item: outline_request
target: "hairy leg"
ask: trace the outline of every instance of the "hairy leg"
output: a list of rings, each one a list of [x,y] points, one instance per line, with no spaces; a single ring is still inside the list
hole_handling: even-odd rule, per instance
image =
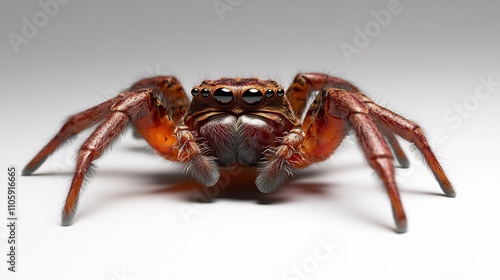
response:
[[[157,76],[156,77],[148,78],[141,80],[133,84],[128,91],[134,91],[147,88],[151,89],[164,105],[168,105],[165,107],[168,115],[174,124],[181,123],[183,117],[189,106],[190,102],[181,84],[175,76]]]
[[[332,87],[354,92],[359,91],[354,85],[344,79],[320,73],[298,73],[293,82],[287,90],[286,95],[298,119],[300,119],[306,109],[307,101],[311,98],[311,94],[316,91],[319,91],[326,87]]]
[[[406,232],[407,228],[407,222],[397,186],[395,180],[395,173],[393,161],[393,155],[386,141],[369,115],[370,111],[367,105],[362,102],[355,94],[339,89],[329,88],[325,90],[329,97],[329,102],[325,104],[325,109],[330,115],[338,117],[350,123],[364,152],[366,158],[369,164],[376,172],[382,181],[390,200],[391,204],[397,232]]]
[[[350,83],[341,79],[322,74],[308,73],[297,75],[294,82],[287,91],[287,96],[296,113],[296,117],[300,118],[313,91],[320,91],[306,113],[301,127],[294,128],[284,139],[281,145],[268,158],[257,179],[257,185],[261,191],[268,192],[277,189],[286,178],[291,175],[291,169],[304,167],[312,163],[322,161],[330,157],[348,133],[350,129],[354,130],[364,152],[369,165],[374,169],[382,181],[390,199],[397,232],[403,232],[407,231],[407,222],[397,186],[395,181],[394,156],[402,167],[409,167],[409,162],[403,150],[396,139],[395,134],[412,143],[421,151],[444,192],[450,196],[454,196],[455,192],[431,150],[420,128],[415,124],[375,104]]]
[[[285,180],[291,176],[293,168],[303,168],[315,162],[323,161],[329,158],[341,143],[349,131],[350,125],[341,119],[331,116],[324,109],[325,103],[328,99],[328,95],[322,92],[317,95],[305,114],[304,119],[300,127],[296,127],[286,135],[281,145],[267,157],[267,160],[260,169],[256,182],[257,187],[263,192],[270,192],[276,190],[283,184]],[[306,108],[307,102],[313,92],[321,90],[327,86],[332,86],[340,88],[346,88],[353,91],[358,90],[355,86],[348,82],[342,79],[318,73],[303,73],[296,76],[294,81],[287,91],[287,98],[292,106],[297,118],[300,118]]]
[[[70,117],[68,119],[59,131],[40,151],[25,167],[22,172],[23,175],[29,175],[36,171],[44,162],[57,148],[61,146],[74,136],[80,132],[96,124],[103,119],[110,113],[110,109],[113,104],[120,100],[124,96],[121,94],[116,97],[111,99],[91,108]]]
[[[111,106],[123,98],[124,93],[119,95],[91,108],[69,117],[56,135],[40,151],[26,166],[23,170],[22,174],[27,175],[31,174],[39,168],[50,155],[70,139],[82,131],[102,121],[111,111]],[[127,92],[136,91],[142,89],[151,89],[163,104],[169,104],[165,108],[170,119],[175,124],[180,122],[189,105],[189,101],[179,81],[174,76],[158,76],[155,77],[143,79],[133,84]]]
[[[407,141],[414,144],[421,153],[423,157],[439,184],[444,193],[448,196],[453,197],[457,195],[451,183],[445,174],[442,168],[430,147],[424,134],[420,127],[415,123],[410,121],[395,113],[372,102],[365,102],[370,110],[370,114],[377,119],[379,124],[384,126],[383,127],[387,130],[398,135]]]
[[[77,162],[74,174],[62,213],[62,225],[70,225],[75,213],[82,184],[87,181],[92,172],[92,162],[101,156],[104,151],[121,133],[132,116],[135,116],[141,109],[151,94],[151,90],[143,90],[138,92],[128,93],[124,93],[124,98],[112,106],[111,112],[107,117],[91,134],[81,147],[77,157]]]
[[[75,170],[70,187],[62,213],[62,225],[70,225],[76,210],[80,191],[83,183],[88,180],[93,168],[92,163],[95,159],[99,158],[102,153],[109,145],[123,130],[129,119],[125,113],[120,111],[113,111],[106,119],[90,136],[81,147],[77,157],[77,161]]]
[[[382,181],[390,200],[397,232],[405,232],[407,228],[407,222],[397,186],[395,180],[395,172],[393,162],[393,156],[387,143],[370,116],[368,107],[351,92],[336,88],[326,88],[321,91],[305,116],[310,120],[305,132],[298,128],[294,129],[285,137],[283,142],[265,165],[260,171],[256,183],[259,189],[264,192],[269,192],[278,188],[291,173],[291,169],[303,167],[315,162],[320,162],[330,157],[332,153],[336,150],[351,128],[354,130],[369,164],[374,170]]]
[[[410,165],[409,161],[406,155],[395,136],[394,133],[391,132],[379,126],[379,129],[387,141],[391,148],[396,159],[399,164],[399,167],[404,168],[408,168]]]
[[[307,102],[311,95],[315,91],[320,91],[326,87],[342,89],[357,95],[363,101],[367,101],[371,102],[371,99],[362,94],[359,89],[350,82],[341,78],[319,73],[299,73],[295,78],[293,82],[287,91],[287,97],[296,113],[296,117],[300,119],[306,109],[308,110],[302,123],[302,129],[311,134],[315,134],[316,137],[307,137],[311,139],[319,138],[325,130],[320,128],[324,125],[337,127],[344,130],[344,126],[340,124],[331,124],[336,121],[328,118],[328,116],[321,115],[322,107],[325,101],[319,94],[309,108],[306,108]],[[404,152],[392,132],[383,130],[382,132],[394,153],[397,160],[402,168],[409,168],[409,162]],[[327,148],[322,149],[318,149],[317,156],[329,157],[338,146],[345,135],[345,131],[340,131],[337,138],[326,136],[322,137],[332,141],[327,141]],[[328,122],[328,124],[321,124],[316,122]],[[315,124],[311,125],[314,120]]]

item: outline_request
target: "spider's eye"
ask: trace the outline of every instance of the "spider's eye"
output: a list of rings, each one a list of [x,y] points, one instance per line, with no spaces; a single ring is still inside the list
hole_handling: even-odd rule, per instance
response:
[[[199,94],[199,90],[197,88],[193,88],[191,91],[191,93],[193,96],[197,96]]]
[[[285,92],[283,89],[278,89],[277,92],[277,96],[281,97],[284,96]]]
[[[263,94],[257,89],[252,88],[245,91],[242,96],[243,101],[248,105],[255,105],[259,104],[262,100],[263,98]]]
[[[203,88],[202,90],[201,88],[201,95],[204,97],[208,97],[210,94],[208,89],[207,88]]]
[[[274,91],[272,89],[268,89],[267,91],[266,89],[265,96],[268,98],[270,98],[274,96]]]
[[[215,91],[213,95],[216,102],[223,105],[231,103],[234,97],[233,93],[228,89],[226,88],[220,88],[216,90]]]

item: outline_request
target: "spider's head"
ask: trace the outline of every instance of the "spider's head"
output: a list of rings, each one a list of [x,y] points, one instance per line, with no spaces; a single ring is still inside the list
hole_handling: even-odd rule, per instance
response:
[[[192,88],[191,93],[193,97],[190,108],[185,119],[186,121],[192,118],[205,117],[221,114],[232,114],[237,116],[252,112],[273,113],[280,114],[289,119],[293,117],[289,103],[286,98],[284,88],[273,80],[263,80],[256,78],[222,78],[215,80],[205,80],[200,84]]]

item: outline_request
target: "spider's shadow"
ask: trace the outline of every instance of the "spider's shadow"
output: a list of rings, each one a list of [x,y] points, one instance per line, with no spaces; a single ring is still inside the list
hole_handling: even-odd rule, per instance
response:
[[[308,194],[324,196],[327,187],[331,188],[334,184],[310,183],[301,183],[296,181],[321,175],[322,171],[310,169],[297,171],[278,191],[271,193],[263,193],[258,190],[255,185],[256,169],[242,168],[228,172],[223,169],[221,171],[221,178],[217,184],[211,187],[206,187],[198,183],[182,172],[148,172],[138,171],[102,170],[95,175],[99,177],[108,177],[129,178],[139,181],[141,186],[138,191],[124,192],[103,197],[98,200],[86,202],[87,206],[78,208],[76,219],[94,212],[103,207],[113,201],[131,197],[158,195],[162,195],[171,199],[178,199],[185,202],[202,203],[212,203],[221,200],[249,201],[262,205],[270,205],[287,202]],[[56,172],[36,173],[29,176],[62,176],[70,178],[74,172]],[[236,175],[228,175],[231,173]]]
[[[299,193],[320,195],[325,193],[325,187],[331,187],[327,184],[313,183],[294,183],[300,179],[316,176],[320,174],[320,171],[309,170],[298,173],[284,184],[284,186],[277,191],[272,193],[263,193],[258,190],[255,185],[256,169],[249,169],[244,168],[237,170],[237,175],[230,175],[222,169],[221,178],[217,184],[211,187],[205,187],[194,181],[186,175],[183,175],[181,179],[168,185],[163,188],[157,189],[150,192],[156,194],[177,194],[183,201],[199,203],[211,203],[220,200],[255,201],[255,203],[263,205],[269,205],[286,202],[292,200]],[[164,184],[168,175],[160,175],[158,177],[149,177],[151,184]]]

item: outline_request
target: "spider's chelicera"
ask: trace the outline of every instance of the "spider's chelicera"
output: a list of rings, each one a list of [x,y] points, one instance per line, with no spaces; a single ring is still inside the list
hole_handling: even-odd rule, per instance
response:
[[[186,163],[186,170],[200,183],[206,186],[213,186],[219,181],[219,166],[242,166],[259,168],[255,183],[260,191],[267,193],[278,189],[292,173],[293,169],[302,168],[328,159],[339,146],[350,130],[354,131],[369,164],[380,177],[389,196],[398,233],[407,230],[406,218],[395,181],[394,160],[402,167],[409,167],[409,162],[394,135],[396,135],[415,145],[429,166],[444,193],[448,196],[455,196],[455,192],[418,125],[375,103],[352,84],[340,78],[318,73],[305,73],[297,75],[290,87],[286,90],[274,81],[255,78],[223,78],[216,80],[207,80],[192,88],[190,101],[178,80],[172,76],[160,76],[141,80],[117,96],[94,107],[70,117],[57,134],[24,168],[23,174],[31,174],[62,144],[72,136],[95,124],[100,124],[83,144],[78,154],[75,171],[62,214],[62,225],[71,225],[83,181],[89,176],[92,163],[130,123],[139,135],[147,141],[157,154],[168,160]],[[309,98],[315,98],[311,105],[307,106]]]

